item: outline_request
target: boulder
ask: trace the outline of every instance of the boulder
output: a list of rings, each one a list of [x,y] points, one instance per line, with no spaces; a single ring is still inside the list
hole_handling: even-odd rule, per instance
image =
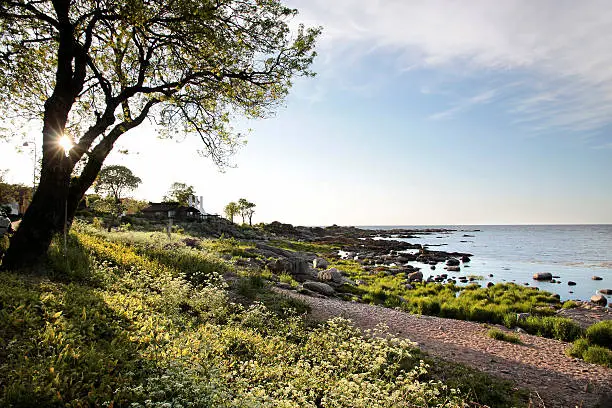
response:
[[[603,278],[598,276],[594,276],[593,275],[592,280],[599,281],[603,280]]]
[[[448,266],[446,269],[447,271],[452,272],[458,272],[460,271],[460,267],[458,266]]]
[[[533,275],[533,279],[539,281],[549,281],[553,279],[553,277],[551,273],[547,272],[541,272]]]
[[[600,288],[599,293],[606,295],[612,295],[612,289],[601,289]]]
[[[487,288],[493,287],[494,285],[494,283],[492,282],[488,282],[487,284]]]
[[[333,288],[329,285],[325,283],[321,282],[309,281],[307,281],[303,283],[303,287],[308,290],[325,295],[326,296],[332,296],[335,292]]]
[[[575,286],[576,284],[577,283],[573,281],[569,281],[567,282],[568,286]]]
[[[606,306],[607,304],[607,300],[605,296],[601,295],[592,295],[590,299],[591,303],[602,306]]]
[[[459,260],[454,258],[451,258],[447,260],[446,263],[447,266],[456,266],[460,265],[460,261]]]
[[[470,262],[472,260],[469,257],[464,255],[463,257],[462,255],[461,261],[464,263]]]
[[[422,272],[418,271],[411,273],[408,276],[408,280],[409,282],[418,281],[416,282],[422,281],[423,277],[423,276]]]
[[[324,271],[320,271],[317,276],[318,280],[322,281],[326,281],[328,282],[330,281],[338,284],[342,283],[344,279],[340,271],[336,268],[331,268]]]
[[[313,260],[313,268],[318,269],[324,269],[329,267],[329,263],[326,259],[318,257]]]

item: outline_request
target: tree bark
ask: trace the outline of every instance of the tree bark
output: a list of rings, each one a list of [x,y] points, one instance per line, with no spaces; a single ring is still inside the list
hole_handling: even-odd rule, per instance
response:
[[[69,179],[72,166],[67,158],[58,155],[43,163],[43,167],[47,167],[42,172],[40,183],[18,229],[11,239],[11,243],[2,263],[2,268],[8,270],[15,270],[35,267],[43,260],[54,235],[63,231],[65,220]]]

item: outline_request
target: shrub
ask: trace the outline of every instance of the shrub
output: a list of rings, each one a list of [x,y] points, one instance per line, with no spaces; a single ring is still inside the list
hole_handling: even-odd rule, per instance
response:
[[[575,301],[571,300],[567,300],[569,301],[564,302],[562,306],[563,309],[569,309],[578,307],[578,305]]]
[[[494,339],[508,342],[516,344],[522,344],[521,339],[517,335],[506,333],[498,329],[492,328],[487,333],[488,336]]]
[[[611,349],[612,347],[612,320],[606,320],[594,324],[587,328],[585,335],[586,339],[592,344],[597,345]]]
[[[566,354],[567,354],[572,357],[578,358],[582,358],[584,352],[588,349],[589,345],[588,341],[584,338],[580,338],[575,341],[569,349],[567,349]]]
[[[607,367],[612,368],[612,351],[603,347],[596,345],[590,345],[582,354],[582,358],[587,362],[602,365]]]

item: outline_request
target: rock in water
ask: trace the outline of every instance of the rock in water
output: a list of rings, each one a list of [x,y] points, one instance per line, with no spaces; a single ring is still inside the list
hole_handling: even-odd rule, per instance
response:
[[[533,275],[533,279],[539,281],[548,281],[552,280],[553,277],[551,273],[547,272],[541,272]]]
[[[612,289],[600,289],[599,291],[601,294],[608,295],[612,295]]]
[[[446,269],[447,271],[452,272],[458,272],[460,271],[460,267],[458,266],[448,266]]]
[[[460,265],[460,261],[454,258],[450,258],[452,259],[448,259],[446,263],[447,266],[456,266]]]
[[[606,306],[607,304],[607,299],[602,295],[593,295],[592,297],[591,295],[590,301],[595,304],[602,306]]]
[[[569,281],[567,282],[568,286],[575,286],[576,284],[577,283],[573,281]]]
[[[306,289],[322,294],[326,296],[330,296],[334,294],[335,292],[333,288],[329,285],[325,283],[321,282],[307,281],[303,283],[303,287]]]
[[[598,276],[594,276],[593,275],[592,280],[599,281],[603,280],[603,278]]]

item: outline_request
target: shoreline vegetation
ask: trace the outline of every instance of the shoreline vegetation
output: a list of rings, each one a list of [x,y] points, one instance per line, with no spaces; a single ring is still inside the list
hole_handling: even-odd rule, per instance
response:
[[[466,276],[464,286],[450,273],[457,262],[467,263],[471,254],[448,253],[392,240],[372,239],[387,234],[410,238],[412,231],[372,231],[349,227],[307,228],[278,223],[240,227],[221,219],[198,223],[177,223],[170,235],[162,233],[164,222],[136,217],[125,218],[122,226],[107,233],[96,218],[85,214],[70,233],[66,259],[61,240],[53,240],[46,268],[26,275],[0,271],[0,406],[48,405],[139,406],[378,406],[505,407],[536,406],[534,396],[513,384],[467,367],[427,356],[411,342],[391,336],[383,327],[366,333],[342,318],[318,324],[304,319],[309,307],[305,303],[271,290],[275,287],[314,297],[324,297],[378,305],[417,314],[480,322],[505,328],[491,328],[489,337],[515,342],[517,338],[509,329],[574,343],[567,352],[569,356],[612,368],[612,319],[591,324],[559,315],[561,311],[583,309],[577,302],[560,302],[558,295],[510,283],[479,287],[476,276]],[[402,261],[419,257],[447,270],[428,282],[423,273]]]

